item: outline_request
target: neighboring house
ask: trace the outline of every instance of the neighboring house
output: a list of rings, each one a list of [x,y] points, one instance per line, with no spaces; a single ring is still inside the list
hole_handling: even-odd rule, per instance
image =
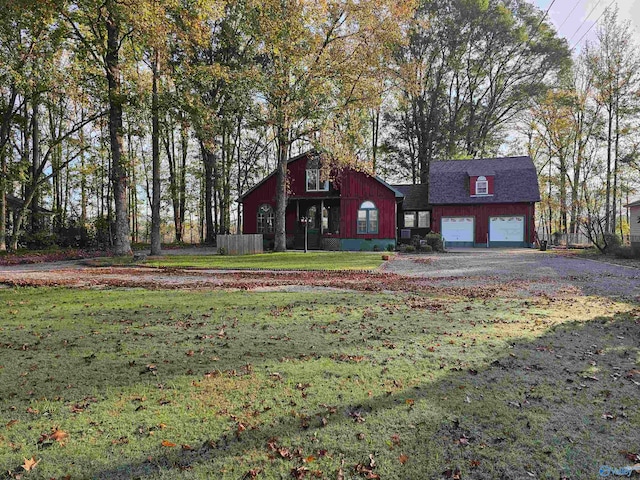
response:
[[[308,249],[339,250],[385,250],[389,245],[396,247],[397,216],[398,204],[403,198],[403,194],[377,177],[348,168],[326,172],[322,167],[320,156],[311,152],[290,159],[288,163],[288,202],[286,212],[286,226],[287,248],[304,248],[305,236],[305,219],[310,220],[306,222]],[[273,246],[274,238],[276,195],[276,177],[274,172],[243,195],[239,200],[243,206],[243,234],[263,234],[267,248]]]
[[[432,229],[442,234],[447,246],[512,247],[516,246],[531,247],[535,242],[535,203],[541,201],[536,169],[530,157],[508,157],[506,158],[443,161],[432,163],[430,167],[430,203],[432,211]]]
[[[624,206],[629,209],[630,236],[630,242],[633,247],[640,247],[640,200],[639,200]]]
[[[304,249],[306,220],[308,248],[331,250],[383,250],[398,243],[408,243],[414,235],[423,236],[431,231],[441,232],[448,246],[532,246],[535,241],[534,215],[535,205],[540,199],[536,170],[529,157],[447,161],[431,163],[430,185],[390,185],[379,178],[348,168],[326,172],[317,154],[306,153],[288,160],[288,180],[289,194],[286,215],[287,248]],[[273,172],[240,198],[243,208],[243,234],[264,234],[266,248],[273,247],[274,237],[276,176]]]

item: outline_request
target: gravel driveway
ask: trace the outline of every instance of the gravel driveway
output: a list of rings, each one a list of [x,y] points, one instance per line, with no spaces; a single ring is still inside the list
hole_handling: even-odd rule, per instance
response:
[[[434,285],[463,286],[471,287],[476,286],[502,284],[510,282],[520,282],[530,291],[552,293],[558,289],[575,288],[577,293],[598,295],[636,301],[640,295],[640,269],[610,264],[599,261],[566,256],[530,249],[457,249],[445,254],[429,255],[403,255],[383,266],[384,271],[412,277]]]
[[[398,255],[373,274],[351,273],[303,272],[230,272],[211,270],[170,270],[130,267],[91,268],[74,261],[0,267],[0,282],[11,285],[150,286],[165,288],[197,287],[202,288],[222,288],[233,286],[243,288],[268,288],[280,286],[295,290],[295,286],[352,288],[355,283],[362,283],[361,289],[369,290],[371,283],[396,282],[390,289],[404,289],[416,284],[428,287],[459,287],[465,289],[477,287],[507,287],[518,295],[542,294],[551,296],[560,295],[598,295],[633,302],[640,301],[640,269],[611,264],[577,257],[571,257],[530,249],[458,249],[444,254],[418,255]],[[387,276],[383,273],[396,274]],[[403,279],[399,283],[395,279]]]

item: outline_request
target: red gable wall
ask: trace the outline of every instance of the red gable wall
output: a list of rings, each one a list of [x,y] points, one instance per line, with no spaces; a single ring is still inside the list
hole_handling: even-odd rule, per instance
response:
[[[340,186],[341,200],[341,223],[340,238],[367,238],[394,239],[396,235],[396,202],[394,192],[374,178],[361,172],[346,170],[341,180]],[[379,229],[378,234],[357,234],[357,212],[361,204],[368,200],[373,202],[378,209],[379,221]]]
[[[306,192],[306,166],[308,157],[306,155],[289,163],[288,168],[289,189],[290,193],[286,222],[286,230],[289,235],[295,231],[296,223],[296,210],[290,206],[296,198],[303,198],[308,199],[340,196],[341,207],[340,238],[367,238],[394,239],[396,235],[396,206],[395,193],[382,183],[373,177],[347,168],[337,173],[335,182],[330,182],[330,190],[326,192]],[[270,204],[275,209],[276,176],[272,175],[261,184],[243,198],[243,233],[249,234],[257,233],[257,211],[259,206],[263,204]],[[357,211],[362,203],[367,200],[371,201],[377,206],[379,217],[379,234],[357,234]]]

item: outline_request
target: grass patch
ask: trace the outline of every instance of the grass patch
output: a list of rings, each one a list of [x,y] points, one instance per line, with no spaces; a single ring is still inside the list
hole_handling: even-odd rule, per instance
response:
[[[20,474],[24,458],[40,461],[25,478],[253,478],[336,478],[341,470],[346,478],[441,478],[443,472],[460,468],[463,478],[528,478],[528,471],[540,478],[591,478],[602,464],[621,466],[625,460],[617,451],[635,449],[640,439],[636,422],[640,415],[635,384],[620,377],[638,366],[638,313],[625,305],[589,298],[562,300],[546,298],[436,298],[414,294],[206,292],[202,291],[90,290],[54,288],[0,289],[0,415],[0,471],[10,478]]]
[[[372,270],[380,266],[383,262],[381,253],[339,252],[287,252],[237,256],[207,255],[185,255],[165,256],[157,258],[147,259],[143,264],[156,267],[224,269],[255,269],[278,270]]]

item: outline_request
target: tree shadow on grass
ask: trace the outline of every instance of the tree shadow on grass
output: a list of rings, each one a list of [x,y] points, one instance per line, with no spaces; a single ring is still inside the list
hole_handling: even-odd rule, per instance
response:
[[[322,459],[323,478],[335,478],[343,458],[345,478],[366,478],[370,470],[384,478],[452,478],[458,468],[465,479],[578,478],[595,478],[601,465],[622,466],[631,463],[620,451],[637,450],[640,443],[640,408],[638,401],[640,375],[638,371],[640,321],[631,314],[617,314],[590,321],[559,326],[532,341],[516,343],[511,350],[481,370],[453,371],[433,383],[426,382],[389,394],[378,394],[359,404],[340,403],[324,425],[317,420],[326,413],[320,408],[307,428],[302,427],[299,419],[288,417],[277,418],[277,424],[213,439],[202,439],[202,445],[193,450],[149,451],[139,461],[92,472],[91,476],[98,479],[135,478],[190,475],[191,469],[205,468],[210,478],[251,478],[251,469],[261,478],[274,478],[294,470],[302,479],[313,472],[315,463],[304,463],[305,455],[323,450],[326,433],[347,432],[328,448],[332,460]],[[238,463],[238,459],[255,448],[274,458]],[[273,445],[280,445],[275,439],[296,439],[283,446],[293,453],[298,445],[302,451],[285,459]],[[366,432],[363,440],[358,440],[357,432]],[[394,432],[400,433],[397,442],[391,437]],[[375,454],[373,468],[368,454]]]

